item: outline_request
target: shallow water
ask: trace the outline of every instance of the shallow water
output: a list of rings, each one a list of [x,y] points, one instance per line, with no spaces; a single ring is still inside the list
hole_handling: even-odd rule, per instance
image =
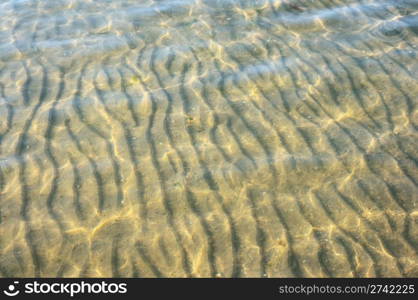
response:
[[[418,117],[416,107],[418,91],[418,1],[412,0],[141,0],[71,0],[4,0],[0,2],[0,276],[203,277],[418,277]]]

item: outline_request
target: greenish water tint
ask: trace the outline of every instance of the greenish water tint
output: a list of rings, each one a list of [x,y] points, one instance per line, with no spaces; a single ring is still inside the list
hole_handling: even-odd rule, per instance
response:
[[[178,0],[95,0],[5,0],[0,2],[0,277],[400,277],[418,277],[418,115],[416,107],[418,92],[418,2],[414,0]]]

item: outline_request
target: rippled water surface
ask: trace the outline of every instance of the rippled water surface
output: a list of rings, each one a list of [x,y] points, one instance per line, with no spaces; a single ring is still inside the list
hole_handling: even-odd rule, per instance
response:
[[[0,276],[135,277],[418,277],[418,115],[416,107],[418,92],[418,1],[412,0],[14,0],[0,0]]]

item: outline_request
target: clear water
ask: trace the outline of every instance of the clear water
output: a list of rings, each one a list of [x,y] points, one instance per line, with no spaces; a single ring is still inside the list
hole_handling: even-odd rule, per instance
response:
[[[0,5],[0,276],[99,277],[418,277],[418,141],[417,86],[418,70],[418,1],[412,0],[145,0],[141,1],[117,0],[1,0]]]

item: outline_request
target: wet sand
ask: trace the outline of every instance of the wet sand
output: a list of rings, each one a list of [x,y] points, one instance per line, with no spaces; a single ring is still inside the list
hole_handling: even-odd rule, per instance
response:
[[[418,116],[416,107],[418,91],[418,5],[413,1],[344,0],[325,1],[234,0],[34,1],[4,1],[0,3],[0,277],[418,277]]]

